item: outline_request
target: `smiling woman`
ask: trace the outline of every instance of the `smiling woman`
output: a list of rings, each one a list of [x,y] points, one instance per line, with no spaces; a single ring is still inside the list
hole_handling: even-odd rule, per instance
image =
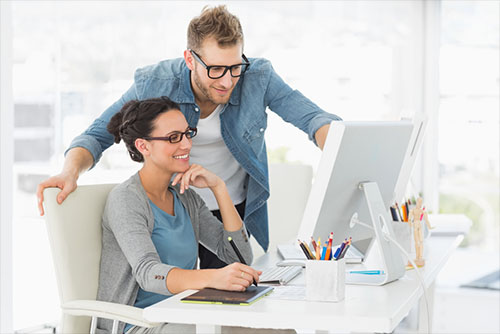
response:
[[[133,100],[128,102],[123,106],[121,111],[115,114],[110,120],[107,126],[107,130],[114,136],[114,142],[118,143],[123,140],[132,160],[139,162],[144,162],[144,157],[136,146],[136,139],[144,139],[153,140],[157,139],[169,141],[171,144],[181,142],[183,135],[179,135],[179,131],[173,131],[177,134],[172,134],[167,137],[151,137],[152,132],[162,131],[156,125],[157,116],[170,111],[172,113],[178,112],[175,118],[176,120],[183,119],[185,124],[182,128],[187,128],[187,123],[177,104],[166,97],[142,101]],[[189,139],[194,136],[190,131]]]
[[[97,300],[124,304],[144,308],[185,290],[209,288],[238,291],[244,290],[253,282],[258,281],[259,272],[244,264],[238,263],[228,239],[237,243],[247,261],[251,263],[252,253],[246,229],[230,197],[224,181],[219,177],[197,164],[188,164],[192,144],[191,139],[196,133],[196,129],[189,128],[187,122],[178,105],[166,97],[138,101],[134,100],[125,103],[121,110],[113,116],[107,126],[116,143],[124,141],[132,160],[144,163],[140,171],[112,190],[108,197],[103,217],[103,243]],[[229,265],[219,269],[196,270],[199,242]],[[201,198],[188,187],[209,188],[217,200],[222,218],[222,225],[209,210]],[[183,328],[170,324],[163,324],[159,332],[169,333],[174,330],[185,333],[194,331],[194,325]],[[144,328],[120,323],[118,333],[130,330],[134,333],[143,333]],[[100,319],[97,328],[109,331],[112,327],[112,321]]]

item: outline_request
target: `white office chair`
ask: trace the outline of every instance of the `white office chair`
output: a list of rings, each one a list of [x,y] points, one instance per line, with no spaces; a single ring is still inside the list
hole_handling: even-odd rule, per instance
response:
[[[119,321],[145,327],[154,327],[160,324],[149,322],[142,317],[142,309],[126,305],[96,301],[100,266],[102,234],[101,219],[107,197],[114,184],[96,185],[79,186],[60,206],[56,201],[56,197],[60,190],[56,188],[48,188],[44,190],[44,204],[47,230],[55,268],[62,312],[62,333],[95,333],[97,318],[113,319],[113,333],[116,332]]]

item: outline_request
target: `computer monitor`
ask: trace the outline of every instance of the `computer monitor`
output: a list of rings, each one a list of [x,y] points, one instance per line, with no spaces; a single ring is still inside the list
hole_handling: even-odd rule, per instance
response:
[[[423,141],[427,123],[427,116],[421,113],[415,113],[413,120],[413,128],[406,154],[395,188],[393,202],[401,203],[405,196],[405,194],[419,151]]]
[[[389,213],[389,208],[394,198],[394,190],[404,161],[413,127],[411,121],[379,122],[331,122],[331,124],[322,155],[306,206],[298,235],[300,240],[310,240],[310,236],[324,240],[333,231],[334,244],[339,244],[347,238],[352,237],[353,245],[364,253],[368,251],[377,235],[378,228],[370,229],[359,224],[352,227],[350,223],[353,216],[356,212],[359,220],[371,226],[378,226],[387,232],[392,232],[391,219]],[[381,252],[384,264],[390,271],[398,271],[394,276],[401,275],[401,265],[405,267],[398,249],[381,240]],[[360,186],[368,182],[378,186],[379,195],[367,194],[367,187]]]

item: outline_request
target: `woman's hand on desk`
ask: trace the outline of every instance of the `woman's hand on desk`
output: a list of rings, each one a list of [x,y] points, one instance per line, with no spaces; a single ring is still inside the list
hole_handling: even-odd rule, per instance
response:
[[[215,269],[212,275],[208,286],[214,288],[224,290],[239,291],[243,291],[252,284],[254,279],[257,283],[259,280],[259,276],[262,272],[254,269],[247,265],[236,262],[219,269]]]

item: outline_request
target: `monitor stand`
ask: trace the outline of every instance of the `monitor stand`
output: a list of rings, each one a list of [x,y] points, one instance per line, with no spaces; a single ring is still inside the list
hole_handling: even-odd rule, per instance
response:
[[[397,246],[392,243],[386,235],[387,233],[394,240],[395,234],[392,228],[391,219],[388,212],[385,207],[380,191],[376,182],[365,182],[359,184],[360,190],[363,190],[367,203],[370,216],[372,222],[372,226],[359,221],[356,213],[352,216],[350,224],[352,228],[356,223],[371,229],[375,230],[375,243],[379,248],[380,257],[382,268],[379,268],[386,274],[380,275],[352,274],[347,274],[346,281],[350,284],[382,285],[398,279],[404,275],[405,271],[405,263]]]

